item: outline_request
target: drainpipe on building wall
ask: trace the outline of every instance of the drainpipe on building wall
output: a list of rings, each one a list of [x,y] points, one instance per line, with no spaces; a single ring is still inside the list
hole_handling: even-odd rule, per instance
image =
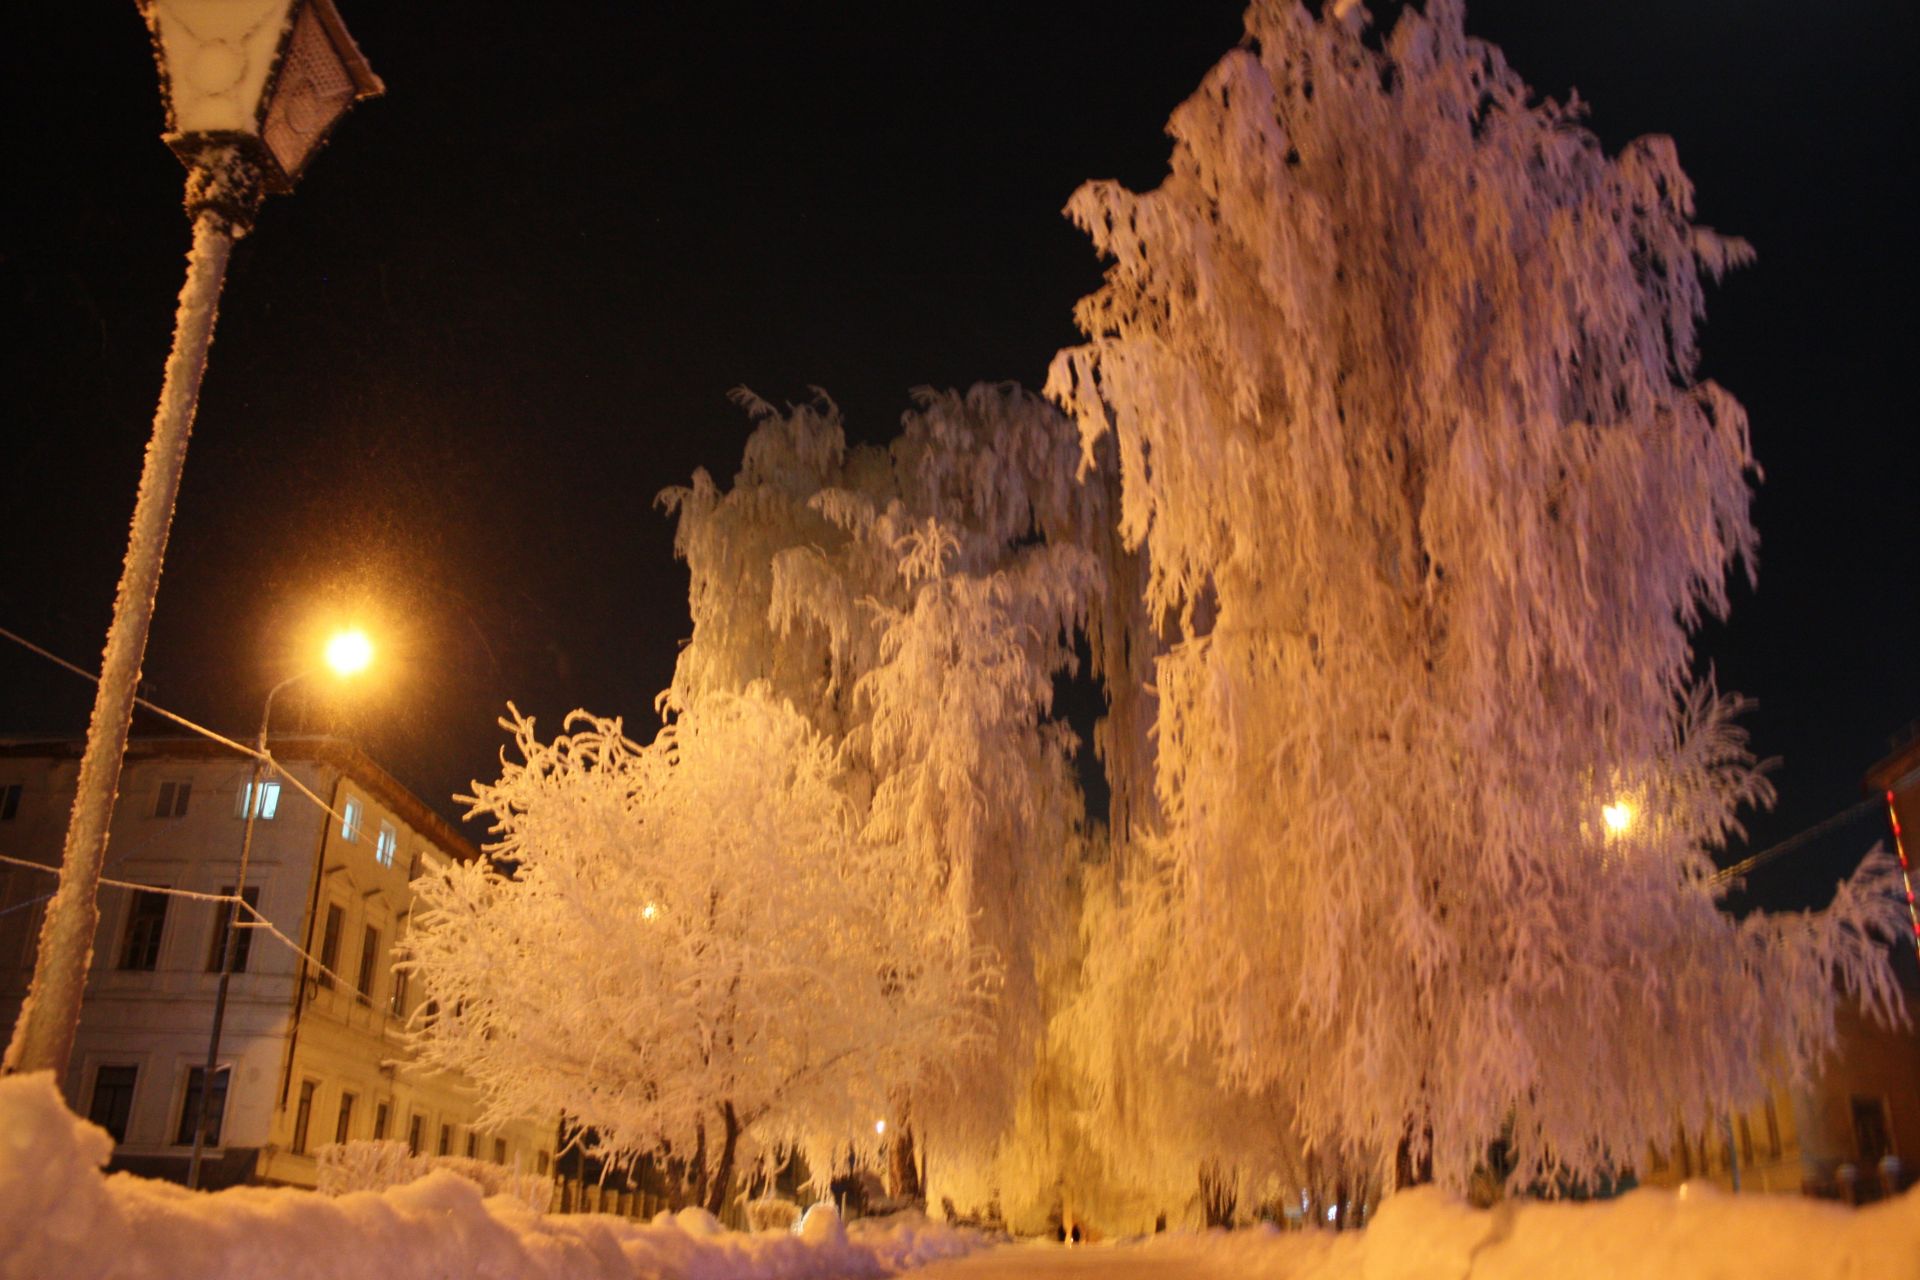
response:
[[[308,970],[307,956],[311,954],[318,903],[324,878],[327,842],[332,829],[333,813],[340,811],[346,771],[342,770],[337,775],[329,802],[329,811],[323,815],[307,909],[307,918],[301,946],[301,955],[293,1002],[289,1035],[283,1062],[282,1081],[275,1109],[276,1116],[284,1114],[289,1095],[292,1070],[304,1007]]]

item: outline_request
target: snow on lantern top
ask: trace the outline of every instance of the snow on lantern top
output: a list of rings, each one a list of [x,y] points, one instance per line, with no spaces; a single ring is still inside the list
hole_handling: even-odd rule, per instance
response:
[[[331,0],[139,0],[160,69],[169,127],[167,143],[191,169],[208,148],[228,146],[238,148],[259,172],[261,183],[269,191],[288,192],[333,125],[355,101],[380,94],[384,87],[350,37]]]

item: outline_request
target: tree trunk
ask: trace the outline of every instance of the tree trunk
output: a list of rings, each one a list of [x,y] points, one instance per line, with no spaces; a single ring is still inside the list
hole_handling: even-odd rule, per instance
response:
[[[733,1174],[737,1143],[742,1129],[731,1101],[721,1104],[720,1112],[723,1123],[723,1141],[719,1157],[706,1197],[706,1209],[718,1218],[726,1203]],[[704,1141],[704,1127],[701,1135]]]
[[[915,1156],[915,1142],[911,1124],[903,1120],[888,1146],[889,1164],[889,1194],[895,1201],[924,1201],[924,1192]]]

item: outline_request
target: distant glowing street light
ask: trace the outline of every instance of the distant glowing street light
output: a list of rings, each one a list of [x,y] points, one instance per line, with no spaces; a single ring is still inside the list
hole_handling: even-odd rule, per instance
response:
[[[327,666],[336,674],[343,677],[355,675],[365,670],[373,659],[373,646],[365,632],[356,628],[335,633],[327,642],[324,658]]]
[[[1608,833],[1617,836],[1626,833],[1635,822],[1636,814],[1634,806],[1629,802],[1623,799],[1610,804],[1603,805],[1601,811],[1604,824]]]
[[[216,1076],[230,979],[237,950],[240,908],[248,873],[255,824],[262,811],[262,769],[269,759],[268,742],[271,712],[275,698],[288,687],[318,673],[321,667],[310,667],[275,684],[266,694],[249,781],[243,796],[245,819],[240,859],[233,890],[233,900],[226,904],[226,929],[205,1066],[201,1080],[194,1143],[188,1171],[187,1187],[198,1189],[205,1145],[212,1115],[211,1102]],[[373,644],[362,630],[352,629],[335,633],[324,646],[324,666],[343,678],[360,673],[372,662]]]
[[[877,1135],[884,1136],[887,1127],[884,1119],[875,1122],[875,1131]]]
[[[60,880],[40,935],[31,986],[6,1051],[4,1070],[67,1073],[99,917],[97,895],[136,692],[180,481],[232,244],[249,230],[263,192],[288,192],[351,103],[383,92],[383,85],[354,45],[330,0],[139,0],[160,75],[168,127],[163,139],[187,168],[185,206],[192,223],[192,247],[150,440],[146,452],[62,857]]]

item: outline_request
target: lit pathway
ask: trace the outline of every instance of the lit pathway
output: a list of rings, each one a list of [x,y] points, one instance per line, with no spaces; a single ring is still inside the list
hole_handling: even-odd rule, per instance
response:
[[[1052,1243],[1017,1243],[910,1272],[913,1280],[1091,1280],[1240,1280],[1245,1272],[1169,1251],[1148,1252],[1124,1246],[1090,1245],[1070,1248]]]

